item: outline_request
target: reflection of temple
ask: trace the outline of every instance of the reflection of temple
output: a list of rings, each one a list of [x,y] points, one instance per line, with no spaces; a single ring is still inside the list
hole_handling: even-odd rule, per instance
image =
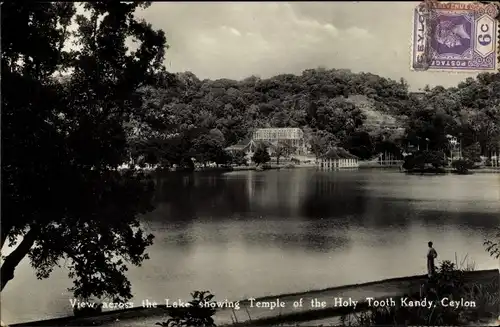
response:
[[[357,157],[351,154],[343,148],[332,148],[325,154],[319,158],[318,163],[320,168],[330,169],[349,168],[355,168],[359,167],[359,162]]]
[[[309,170],[297,169],[283,171],[279,173],[272,173],[266,174],[264,178],[257,173],[250,171],[246,173],[248,203],[251,210],[258,211],[265,207],[265,211],[273,215],[284,215],[288,217],[296,217],[305,199],[304,195],[308,187],[310,179],[306,177],[310,172]]]

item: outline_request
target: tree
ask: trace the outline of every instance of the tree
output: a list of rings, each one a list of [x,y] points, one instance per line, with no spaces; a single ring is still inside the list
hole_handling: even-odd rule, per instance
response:
[[[259,146],[256,150],[252,157],[252,161],[256,163],[257,165],[266,163],[270,161],[271,159],[267,147],[263,146]]]
[[[499,229],[496,234],[493,240],[485,240],[485,244],[487,248],[487,250],[490,254],[491,256],[496,258],[496,259],[500,258],[500,229]],[[500,134],[499,132],[495,137],[496,144],[492,146],[490,146],[490,148],[494,148],[497,152],[498,154],[498,148],[500,147],[500,140],[498,134]],[[500,129],[500,118],[497,122],[497,130]],[[500,22],[500,16],[498,16],[496,21]],[[498,57],[498,63],[500,63],[500,54]],[[498,8],[500,12],[500,7],[497,3],[497,8]],[[496,75],[500,76],[500,73]],[[500,40],[499,43],[500,45]]]
[[[371,158],[373,154],[374,148],[373,142],[371,136],[366,132],[354,132],[349,136],[345,145],[345,148],[350,150],[349,151],[361,159],[367,159]]]
[[[204,165],[210,162],[220,162],[221,156],[223,156],[223,151],[224,151],[222,142],[218,138],[212,134],[203,134],[193,140],[192,153],[195,158]]]
[[[324,154],[332,147],[337,143],[335,137],[331,134],[327,132],[319,130],[321,131],[313,132],[309,140],[309,143],[311,148],[311,152],[315,155],[316,159],[317,159]]]
[[[282,141],[279,141],[274,151],[274,155],[276,156],[277,163],[279,166],[279,161],[281,157],[285,157],[286,158],[290,156],[294,151],[295,149],[290,143]]]
[[[405,157],[405,160],[403,164],[403,168],[407,170],[420,169],[418,170],[425,169],[427,165],[431,165],[435,169],[442,168],[445,164],[444,153],[437,151],[430,151],[424,150],[426,151],[420,151],[414,154]]]
[[[159,322],[154,324],[163,327],[181,327],[185,326],[202,327],[216,327],[213,317],[217,310],[217,302],[212,300],[215,296],[208,291],[195,291],[191,293],[192,300],[188,302],[188,306],[176,308],[170,311],[169,316],[172,317],[165,322]]]
[[[142,174],[132,170],[121,172],[116,168],[128,159],[129,152],[124,125],[133,118],[140,119],[141,98],[137,92],[140,87],[158,82],[161,75],[166,41],[163,31],[154,31],[148,23],[133,18],[135,10],[148,5],[137,2],[98,2],[83,4],[86,15],[77,13],[74,3],[4,3],[2,7],[2,99],[4,148],[2,167],[2,202],[3,206],[1,242],[16,248],[4,259],[1,268],[1,289],[13,278],[16,267],[25,256],[29,258],[38,278],[46,278],[64,257],[69,263],[69,275],[73,280],[75,297],[88,298],[92,296],[122,301],[131,298],[131,285],[124,273],[127,269],[126,262],[137,265],[149,257],[145,251],[152,242],[153,236],[145,234],[139,225],[138,216],[152,209],[153,183]],[[128,36],[134,38],[138,45],[136,50],[128,52],[125,41]],[[78,49],[67,46],[72,39],[78,43]],[[70,33],[69,26],[74,21],[77,30]]]
[[[245,152],[241,151],[239,151],[232,153],[230,156],[230,161],[232,164],[244,166],[248,165],[248,164]]]
[[[486,246],[486,250],[490,253],[491,256],[497,259],[500,258],[500,229],[498,229],[493,239],[491,240],[485,240],[484,245]]]
[[[462,152],[464,158],[472,163],[480,162],[481,160],[481,147],[480,145],[477,141],[476,143],[472,144],[467,147],[464,148]]]
[[[230,153],[224,149],[219,149],[216,154],[215,159],[215,164],[216,162],[217,166],[222,165],[227,165],[231,163],[232,157]]]

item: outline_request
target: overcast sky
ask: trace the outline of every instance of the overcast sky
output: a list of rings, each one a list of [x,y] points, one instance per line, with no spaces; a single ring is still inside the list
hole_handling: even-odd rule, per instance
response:
[[[451,86],[476,73],[416,72],[410,71],[410,49],[412,26],[412,11],[418,2],[291,2],[260,3],[233,2],[183,3],[159,2],[139,14],[149,22],[166,32],[170,48],[167,52],[165,63],[170,72],[191,71],[201,78],[224,78],[239,79],[254,75],[264,78],[283,73],[299,73],[305,69],[322,67],[329,68],[348,68],[355,72],[364,71],[395,79],[405,77],[414,91],[427,85]]]

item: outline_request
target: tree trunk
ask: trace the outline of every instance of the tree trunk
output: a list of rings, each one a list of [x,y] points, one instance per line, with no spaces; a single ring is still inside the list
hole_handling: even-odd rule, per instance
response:
[[[0,274],[1,283],[1,287],[0,291],[2,291],[8,282],[14,278],[14,272],[16,267],[27,254],[35,242],[38,234],[38,229],[32,227],[24,237],[22,241],[12,253],[8,255],[2,264]]]
[[[1,235],[1,242],[0,249],[3,249],[3,247],[8,237],[9,231],[10,233],[10,228],[8,226],[4,226],[4,224],[2,224]]]

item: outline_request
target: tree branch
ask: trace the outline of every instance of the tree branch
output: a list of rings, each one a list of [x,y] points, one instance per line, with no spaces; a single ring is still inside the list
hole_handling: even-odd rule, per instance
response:
[[[7,256],[5,260],[2,264],[0,274],[1,283],[1,287],[0,291],[2,291],[6,285],[10,280],[14,278],[14,273],[15,269],[21,261],[28,253],[35,242],[39,232],[39,229],[35,227],[31,227],[27,234],[26,234],[21,242],[13,252]]]
[[[6,226],[2,226],[1,231],[1,242],[0,249],[3,249],[3,246],[6,241],[7,240],[10,229],[10,228]],[[4,225],[3,223],[2,225]]]

